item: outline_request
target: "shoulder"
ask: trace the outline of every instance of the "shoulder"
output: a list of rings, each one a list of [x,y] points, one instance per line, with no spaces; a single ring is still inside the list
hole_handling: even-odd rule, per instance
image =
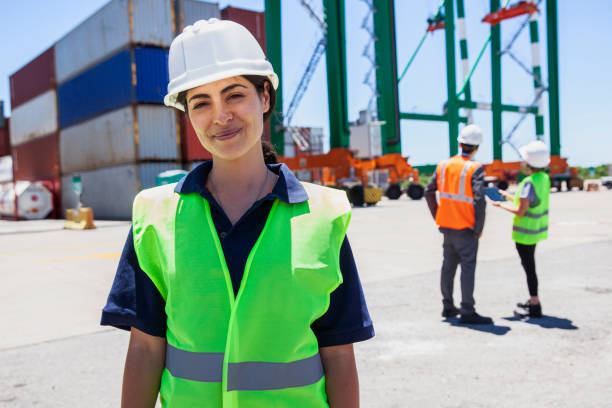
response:
[[[345,191],[343,190],[327,187],[305,182],[301,182],[308,196],[308,202],[314,204],[318,204],[325,208],[334,209],[341,212],[350,212],[351,207]]]
[[[173,183],[151,188],[145,189],[139,192],[136,196],[134,200],[134,205],[153,205],[173,198],[179,194],[175,192],[176,183]]]
[[[160,211],[165,213],[173,205],[177,205],[179,194],[175,192],[176,183],[173,183],[143,190],[136,195],[133,205],[133,221],[136,221],[142,217],[150,215]]]

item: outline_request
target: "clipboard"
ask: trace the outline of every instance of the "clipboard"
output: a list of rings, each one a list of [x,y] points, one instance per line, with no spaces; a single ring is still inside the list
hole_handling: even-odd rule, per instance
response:
[[[498,201],[502,202],[507,200],[501,195],[496,187],[489,187],[484,189],[484,191],[487,197],[494,201]]]

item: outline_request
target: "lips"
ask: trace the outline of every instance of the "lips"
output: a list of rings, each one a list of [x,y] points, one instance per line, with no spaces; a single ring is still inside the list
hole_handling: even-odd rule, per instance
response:
[[[230,139],[237,135],[242,129],[240,128],[236,128],[238,129],[231,129],[215,133],[214,137],[218,140],[225,140]]]

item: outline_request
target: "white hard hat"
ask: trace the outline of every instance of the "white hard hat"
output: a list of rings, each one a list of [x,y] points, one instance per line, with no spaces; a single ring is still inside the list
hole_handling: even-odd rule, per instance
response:
[[[176,100],[179,93],[196,87],[222,79],[242,75],[256,75],[268,77],[274,88],[278,87],[278,78],[257,41],[249,31],[240,24],[231,21],[212,18],[208,20],[200,20],[187,27],[172,42],[169,53],[169,76],[168,93],[164,99],[165,105],[184,111],[185,107]]]
[[[535,168],[543,168],[547,167],[550,162],[550,155],[549,150],[546,144],[541,141],[537,140],[531,142],[526,145],[519,148],[519,152],[523,160],[527,162],[531,166]]]
[[[483,137],[482,130],[477,125],[471,124],[466,126],[461,130],[459,135],[457,139],[459,143],[467,144],[472,145],[481,145]]]

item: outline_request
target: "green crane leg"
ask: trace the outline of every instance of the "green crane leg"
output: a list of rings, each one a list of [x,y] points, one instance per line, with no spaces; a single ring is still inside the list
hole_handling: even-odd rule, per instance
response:
[[[447,92],[448,96],[447,105],[447,114],[449,126],[449,146],[450,156],[458,154],[458,144],[457,140],[459,119],[459,107],[456,94],[455,53],[454,22],[454,13],[453,0],[445,0],[445,32],[446,54],[447,82]]]
[[[327,29],[326,59],[329,113],[330,129],[330,148],[349,147],[349,140],[350,132],[348,122],[348,110],[346,60],[345,15],[344,0],[323,0]]]
[[[492,102],[491,106],[492,110],[493,134],[493,160],[502,160],[502,116],[501,64],[501,57],[499,53],[501,48],[501,30],[500,23],[491,27],[491,43],[492,97]],[[500,0],[490,0],[491,13],[497,11],[500,7]]]
[[[379,94],[377,100],[378,120],[386,122],[381,126],[382,154],[395,153],[401,153],[401,143],[399,121],[399,110],[397,84],[398,83],[396,50],[394,0],[374,0],[374,30],[376,38],[375,46],[376,62],[377,66],[376,75],[377,90]]]
[[[282,49],[281,0],[265,0],[265,18],[267,58],[272,64],[275,72],[279,78],[279,86],[276,92],[276,100],[275,113],[270,117],[271,131],[271,142],[278,154],[284,155],[284,135],[282,119],[283,104],[282,91]]]
[[[551,155],[560,155],[560,125],[559,102],[558,62],[557,11],[557,0],[547,0],[546,6],[547,8],[547,38],[548,60],[548,80],[549,102],[550,143]]]

